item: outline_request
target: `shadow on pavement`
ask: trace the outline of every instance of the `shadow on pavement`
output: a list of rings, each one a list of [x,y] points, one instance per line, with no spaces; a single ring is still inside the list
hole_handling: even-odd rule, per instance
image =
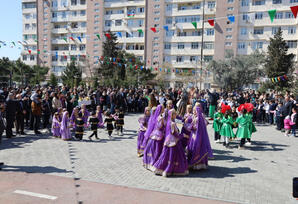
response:
[[[236,156],[232,155],[229,154],[233,152],[232,151],[228,151],[222,150],[213,149],[214,157],[213,161],[214,160],[231,160],[231,162],[239,162],[244,161],[251,160],[251,159],[240,156]]]
[[[5,165],[3,166],[2,167],[2,171],[18,172],[35,173],[69,173],[72,171],[68,171],[64,169],[60,169],[52,166],[47,166],[43,167],[39,166],[19,166]]]
[[[245,148],[248,150],[255,151],[281,151],[285,149],[285,147],[288,147],[289,145],[278,144],[270,143],[266,142],[268,141],[252,141],[252,145]]]

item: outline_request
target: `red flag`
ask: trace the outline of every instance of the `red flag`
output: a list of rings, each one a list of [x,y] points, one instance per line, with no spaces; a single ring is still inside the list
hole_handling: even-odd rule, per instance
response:
[[[31,56],[31,50],[28,50],[28,51]]]
[[[73,37],[70,37],[71,40],[75,41]]]
[[[67,57],[68,56],[64,55],[64,59],[67,59]]]
[[[105,36],[109,39],[111,39],[111,35],[108,33],[106,33]]]
[[[214,26],[214,19],[208,19],[208,24],[209,22],[210,26]]]
[[[137,64],[135,68],[137,71],[138,68]]]
[[[155,68],[155,71],[159,70],[157,69],[159,68]]]
[[[154,27],[149,28],[155,33],[156,33],[156,28]]]
[[[296,19],[297,15],[298,9],[298,4],[297,6],[294,6],[290,7],[293,14]]]

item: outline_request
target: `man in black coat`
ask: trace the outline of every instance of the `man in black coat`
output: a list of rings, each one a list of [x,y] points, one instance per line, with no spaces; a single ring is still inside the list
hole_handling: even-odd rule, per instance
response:
[[[0,103],[0,144],[1,146],[2,139],[2,135],[5,129],[5,125],[3,115],[5,108],[5,107],[4,103]],[[5,164],[2,162],[0,162],[0,170],[3,168],[1,167]]]
[[[15,97],[13,93],[9,93],[7,98],[6,105],[6,123],[7,121],[6,130],[6,136],[7,138],[11,138],[12,137],[16,135],[13,135],[12,129],[14,125],[13,124],[15,120],[17,109],[16,101],[15,101],[14,97]]]
[[[17,106],[16,119],[16,133],[18,134],[25,135],[24,130],[24,119],[26,112],[23,100],[22,101],[22,97],[19,93],[16,97],[17,98],[16,102]]]
[[[44,99],[42,103],[43,123],[43,128],[48,128],[50,122],[49,122],[51,114],[52,114],[52,104],[49,98],[49,96],[47,93],[44,97]]]

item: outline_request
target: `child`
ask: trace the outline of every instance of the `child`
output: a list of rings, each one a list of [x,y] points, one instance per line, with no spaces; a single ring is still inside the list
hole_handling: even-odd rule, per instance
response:
[[[244,108],[244,104],[243,104],[238,107],[238,111],[242,114],[237,118],[236,123],[238,124],[238,128],[236,133],[236,137],[241,138],[240,144],[238,148],[241,149],[245,148],[243,147],[245,143],[246,138],[250,143],[251,133],[249,129],[249,120],[245,114],[247,113],[246,109]]]
[[[70,128],[69,119],[69,113],[66,111],[63,112],[63,117],[62,119],[60,131],[61,135],[61,138],[64,140],[70,140],[71,138]]]
[[[97,117],[99,121],[98,124],[98,128],[104,128],[104,124],[102,115],[102,111],[100,106],[97,106],[96,114],[96,118]]]
[[[229,148],[229,140],[230,138],[234,138],[235,136],[233,131],[232,126],[234,123],[234,122],[231,116],[230,115],[230,110],[223,110],[224,116],[222,120],[221,121],[222,125],[220,129],[220,135],[224,137],[224,141],[223,146],[226,146],[226,148]]]
[[[96,111],[92,112],[91,117],[89,119],[89,124],[91,124],[91,131],[93,131],[93,133],[89,136],[89,140],[91,140],[91,139],[94,135],[97,140],[99,139],[97,135],[97,130],[99,121],[97,117],[96,116],[96,112],[94,112]]]
[[[55,112],[52,122],[52,132],[53,136],[58,138],[59,137],[61,136],[60,131],[60,120],[58,112]]]
[[[117,111],[115,115],[117,118],[116,123],[117,133],[119,136],[119,129],[120,131],[121,136],[123,136],[123,132],[124,120],[124,115],[123,110],[120,106],[120,109],[118,109],[118,113]]]
[[[291,122],[291,118],[292,117],[288,116],[284,119],[284,126],[285,132],[285,136],[289,136],[290,130],[291,132],[291,124],[290,126]]]
[[[112,139],[112,135],[111,137],[114,128],[113,125],[113,121],[115,120],[112,116],[110,112],[109,111],[106,113],[106,117],[104,123],[107,123],[107,130],[109,135],[109,139]]]
[[[183,134],[182,143],[183,147],[186,148],[186,146],[187,146],[191,135],[192,123],[192,116],[193,118],[192,109],[192,105],[187,105],[186,110],[186,114],[184,115],[183,122],[184,122],[183,125],[181,132],[182,136]]]
[[[86,109],[86,105],[82,105],[80,112],[82,113],[82,120],[83,118],[85,128],[89,127],[88,126],[88,119],[90,115],[89,111]]]
[[[291,124],[292,136],[294,136],[295,138],[296,134],[297,118],[298,118],[297,113],[297,108],[293,107],[292,110],[291,121],[290,126]]]
[[[78,116],[75,122],[75,138],[79,140],[82,140],[83,139],[84,129],[84,122],[82,118],[82,113],[80,113],[82,112],[78,113]]]
[[[138,132],[137,147],[137,152],[139,157],[143,156],[143,154],[144,148],[141,147],[144,139],[144,135],[147,129],[150,116],[150,108],[148,107],[145,108],[144,116],[139,118],[138,123],[139,121],[140,126],[139,133]]]
[[[221,109],[219,106],[218,109],[216,113],[214,115],[214,120],[213,124],[214,132],[214,139],[216,143],[219,143],[221,138],[221,135],[219,134],[221,127],[222,124],[221,121],[223,117],[223,115],[221,111]]]
[[[75,107],[72,112],[70,119],[70,122],[73,129],[74,131],[76,128],[76,120],[78,117],[79,109],[76,107]]]

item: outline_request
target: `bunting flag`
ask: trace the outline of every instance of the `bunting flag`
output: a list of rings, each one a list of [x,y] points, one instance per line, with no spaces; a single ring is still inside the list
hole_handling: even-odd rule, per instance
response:
[[[22,45],[24,44],[20,41],[17,42]]]
[[[37,54],[40,54],[40,49],[37,49]]]
[[[141,29],[136,30],[140,33],[143,33],[143,30]]]
[[[195,30],[197,30],[197,22],[192,22],[193,27],[194,25]]]
[[[109,39],[111,39],[111,35],[108,33],[106,33],[105,36]]]
[[[272,9],[274,10],[269,10],[268,13],[270,17],[271,22],[273,22],[274,18],[275,18],[276,10],[277,9]]]
[[[150,30],[152,30],[155,34],[157,32],[155,27],[151,27]]]
[[[31,56],[31,50],[29,48],[28,52]]]
[[[233,23],[235,22],[235,16],[228,16],[228,20]]]
[[[131,12],[126,15],[130,18],[131,18],[135,17],[135,13],[133,12]]]
[[[291,10],[295,18],[297,17],[298,8],[298,4],[297,6],[294,6],[290,7]]]
[[[208,19],[208,24],[209,22],[210,26],[214,27],[214,19]]]
[[[66,37],[62,39],[66,40],[64,41],[67,42],[67,38]]]
[[[99,40],[101,39],[99,34],[96,35]]]
[[[162,27],[167,31],[169,31],[169,27],[166,25]]]
[[[44,53],[47,53],[47,50],[43,50]]]
[[[76,40],[72,37],[69,38],[73,41],[74,41]]]
[[[15,42],[12,42],[13,45],[16,46]]]
[[[28,45],[27,41],[22,41],[27,45]]]
[[[33,40],[37,43],[38,43],[38,40]]]
[[[77,37],[80,42],[82,43],[81,37],[79,36]]]
[[[122,33],[121,32],[117,32],[117,34],[121,39],[122,37]]]

